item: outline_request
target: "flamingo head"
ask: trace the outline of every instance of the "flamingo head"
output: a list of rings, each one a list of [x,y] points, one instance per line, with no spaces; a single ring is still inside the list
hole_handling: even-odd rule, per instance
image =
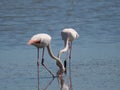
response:
[[[65,69],[64,65],[60,64],[62,63],[57,61],[56,64],[60,69],[60,71],[61,73],[66,72],[66,67]]]

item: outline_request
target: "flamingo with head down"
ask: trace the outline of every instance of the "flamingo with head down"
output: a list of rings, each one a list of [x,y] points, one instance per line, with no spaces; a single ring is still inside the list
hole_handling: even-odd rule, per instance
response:
[[[77,39],[79,36],[80,35],[76,32],[77,31],[71,28],[66,28],[64,29],[63,29],[62,33],[61,31],[62,40],[64,40],[64,48],[63,49],[59,51],[58,56],[58,58],[60,58],[62,53],[67,52],[69,50],[70,50],[69,59],[71,59],[71,58],[72,44],[73,40]]]
[[[41,34],[37,34],[32,37],[28,42],[29,45],[35,45],[33,46],[37,47],[37,60],[38,74],[38,89],[39,87],[39,64],[40,66],[39,61],[39,48],[42,48],[43,49],[42,54],[42,63],[41,61],[42,64],[50,74],[54,77],[55,77],[53,73],[45,66],[44,61],[44,51],[46,47],[47,49],[49,54],[55,61],[56,59],[56,63],[59,68],[60,68],[60,72],[64,72],[65,70],[64,66],[60,59],[61,58],[59,58],[55,56],[54,55],[51,49],[50,42],[51,44],[51,36],[47,34],[43,33]]]

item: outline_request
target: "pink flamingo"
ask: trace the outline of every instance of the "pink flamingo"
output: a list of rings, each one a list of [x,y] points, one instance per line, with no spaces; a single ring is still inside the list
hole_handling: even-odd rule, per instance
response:
[[[43,49],[42,54],[42,63],[41,61],[42,64],[50,74],[54,77],[55,77],[53,73],[45,66],[44,61],[44,51],[46,46],[48,51],[48,52],[51,57],[55,60],[56,60],[56,65],[61,69],[59,70],[63,73],[65,70],[64,66],[60,59],[58,57],[54,56],[53,52],[52,52],[50,44],[51,42],[51,36],[47,34],[43,33],[41,34],[37,34],[32,37],[28,42],[29,45],[35,45],[33,46],[37,47],[37,61],[38,75],[38,90],[39,90],[39,48],[42,48]]]
[[[66,51],[70,50],[69,59],[71,59],[72,43],[73,40],[78,38],[79,36],[79,34],[73,29],[71,28],[67,28],[65,29],[61,32],[62,40],[64,40],[64,48],[63,49],[59,51],[58,56],[58,58],[60,58],[62,53],[66,52]],[[66,62],[67,61],[63,62],[66,63]],[[66,66],[66,65],[65,64],[65,66]]]

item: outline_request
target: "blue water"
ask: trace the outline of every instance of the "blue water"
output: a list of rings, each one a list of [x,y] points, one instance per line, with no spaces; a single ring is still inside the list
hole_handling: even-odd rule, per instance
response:
[[[0,3],[0,90],[37,90],[37,81],[36,52],[36,48],[32,46],[27,46],[27,42],[34,34],[41,33],[47,33],[52,36],[52,40],[51,44],[54,54],[57,55],[58,51],[63,48],[63,42],[60,33],[62,29],[70,27],[76,29],[80,36],[77,40],[73,41],[72,59],[71,72],[68,66],[68,72],[66,76],[64,74],[63,80],[68,87],[72,86],[72,90],[119,90],[120,86],[120,0],[2,0]],[[41,66],[40,69],[40,90],[60,90],[60,81],[62,79],[56,78],[53,80],[48,72]],[[58,69],[53,59],[51,59],[46,50],[45,55],[45,63],[51,70],[55,75]],[[61,59],[64,60],[64,54]]]

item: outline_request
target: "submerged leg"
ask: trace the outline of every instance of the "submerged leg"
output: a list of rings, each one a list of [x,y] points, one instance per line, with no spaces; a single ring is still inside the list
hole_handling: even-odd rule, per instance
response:
[[[39,48],[37,48],[37,72],[38,76],[37,74],[38,84],[38,90],[40,90],[39,83],[39,64],[40,66],[39,61]]]
[[[44,49],[46,48],[43,48],[42,57],[42,62],[41,63],[45,68],[52,76],[54,78],[55,77],[53,73],[48,69],[44,63]]]

